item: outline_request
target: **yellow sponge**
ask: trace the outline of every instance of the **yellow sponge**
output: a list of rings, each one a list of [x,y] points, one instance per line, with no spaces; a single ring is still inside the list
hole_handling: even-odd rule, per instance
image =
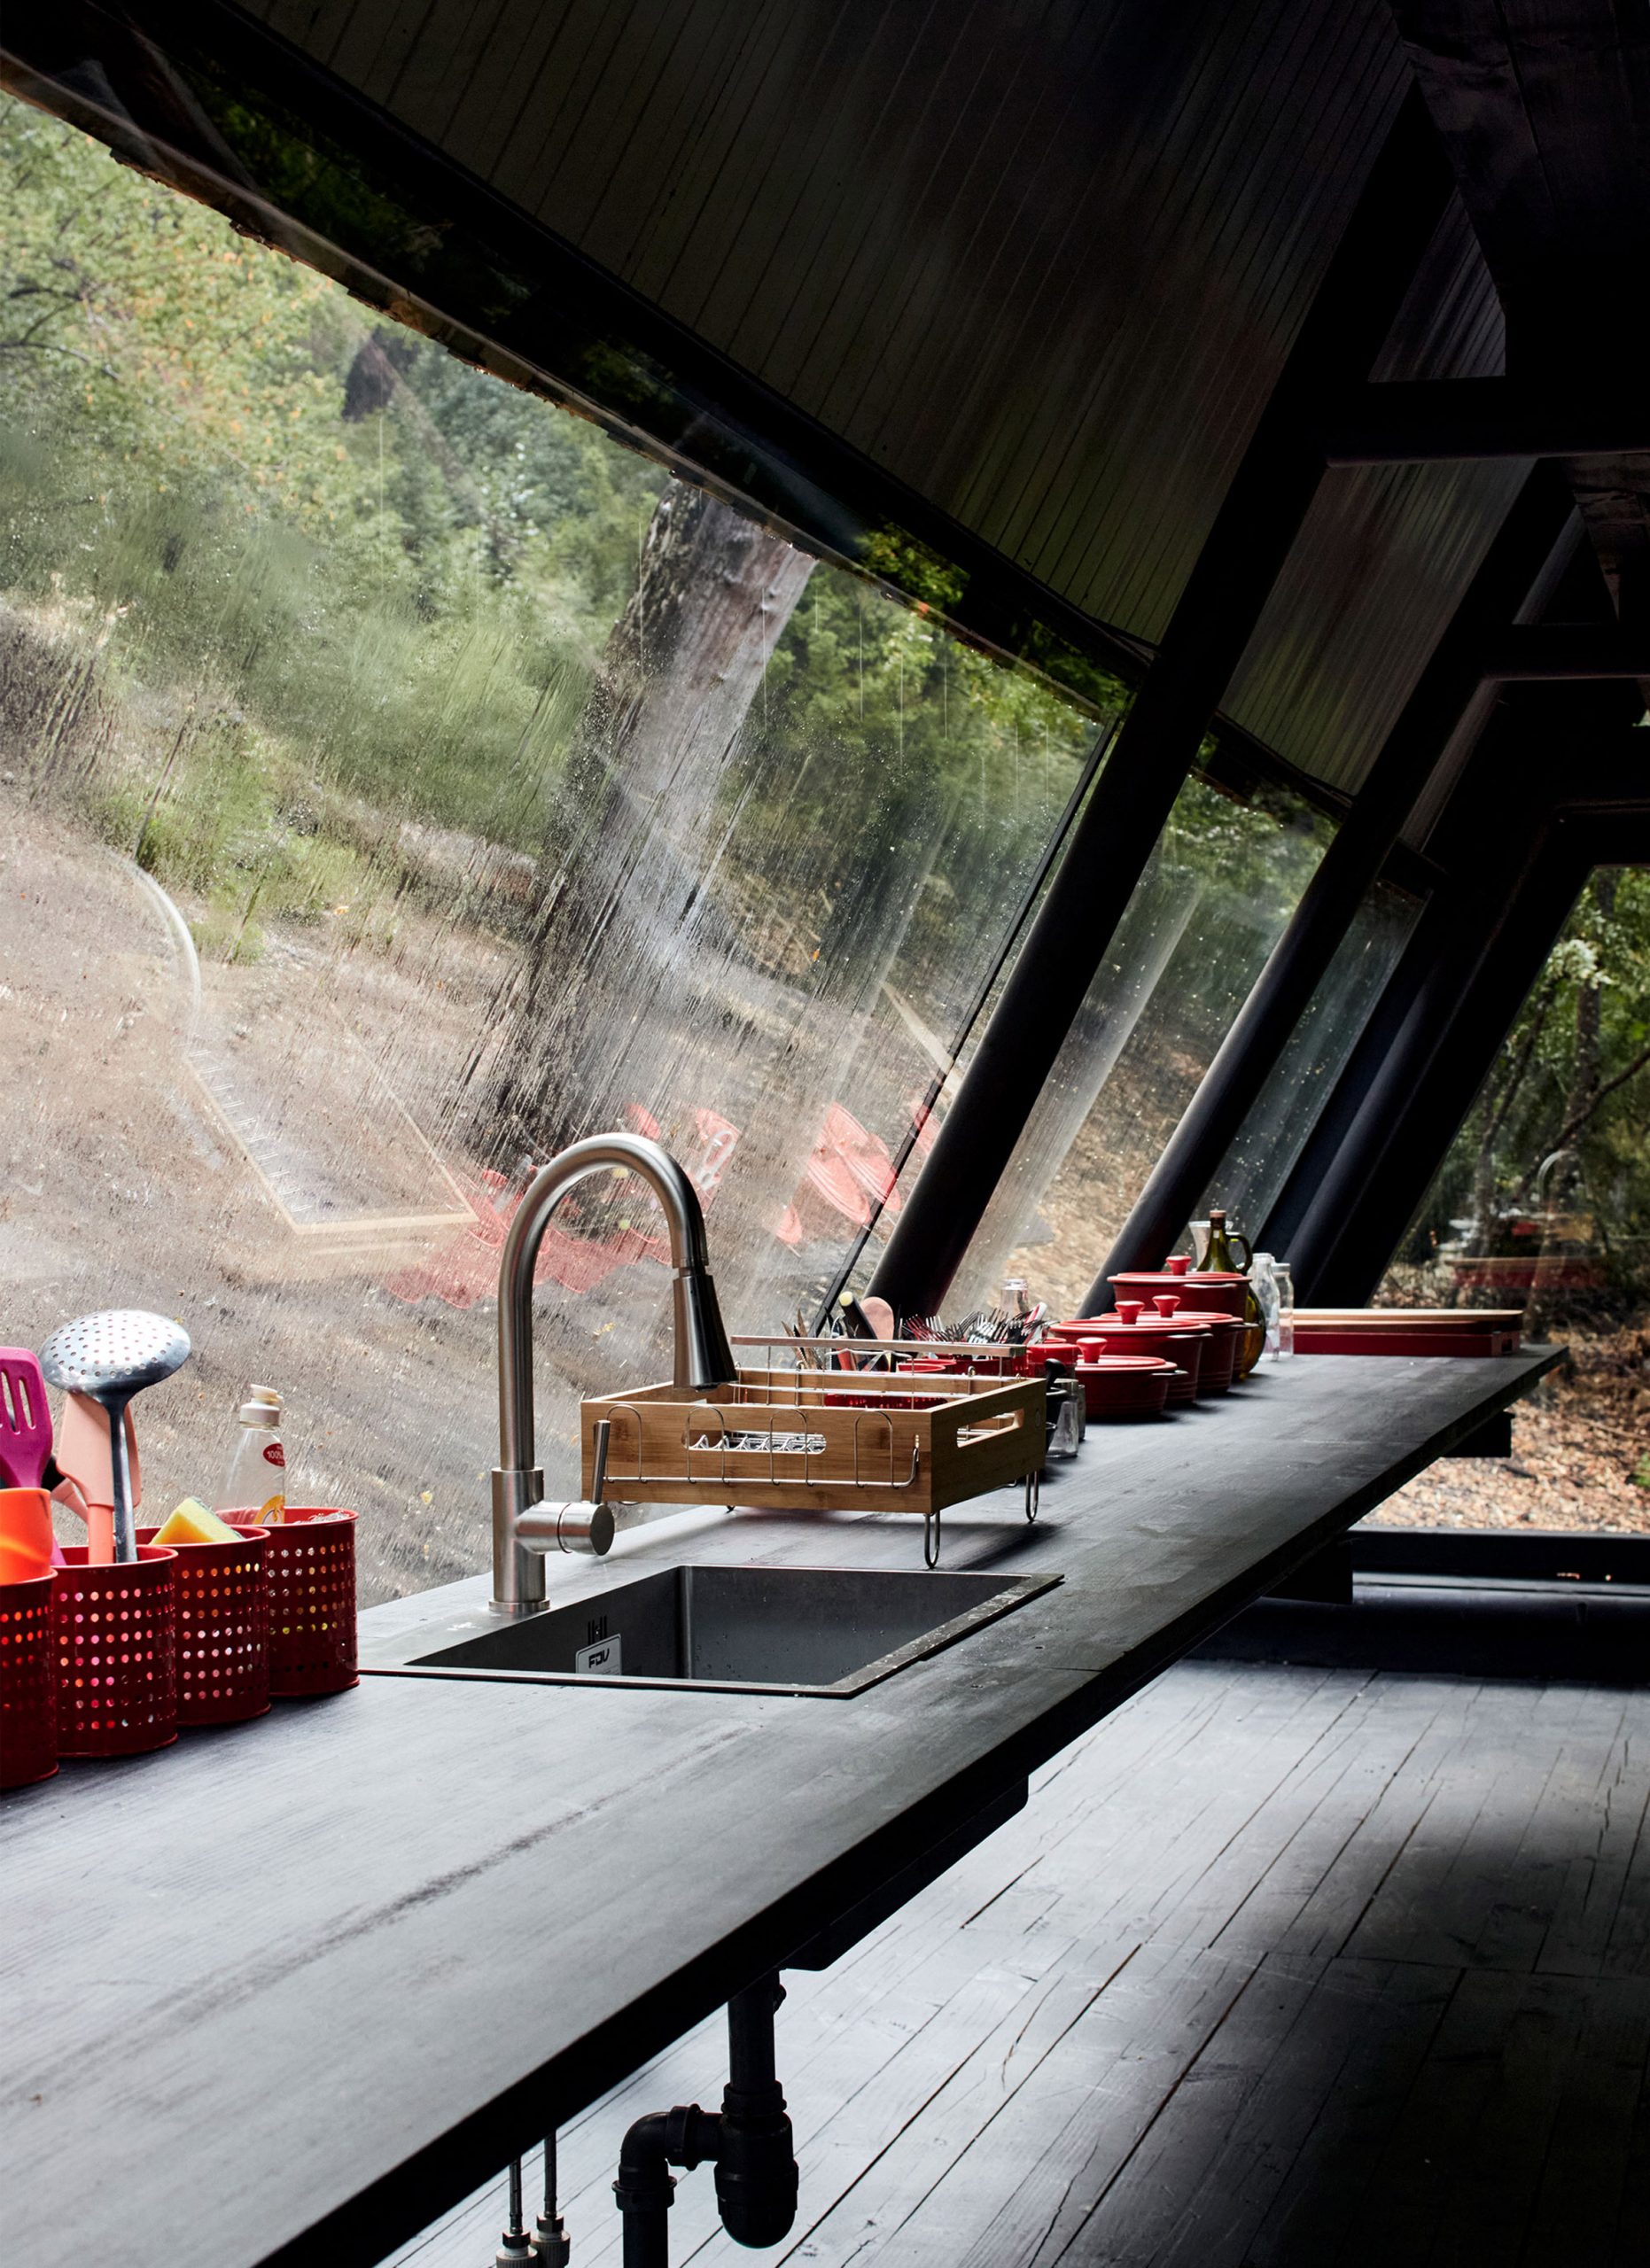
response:
[[[191,1497],[182,1501],[152,1539],[156,1546],[171,1547],[186,1544],[216,1543],[237,1541],[242,1534],[198,1500]]]

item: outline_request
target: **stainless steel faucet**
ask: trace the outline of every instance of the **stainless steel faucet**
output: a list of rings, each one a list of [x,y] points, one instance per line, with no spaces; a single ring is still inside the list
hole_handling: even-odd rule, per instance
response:
[[[535,1466],[531,1303],[537,1256],[550,1212],[569,1187],[595,1172],[618,1168],[635,1174],[650,1187],[666,1217],[673,1271],[674,1385],[695,1393],[733,1382],[736,1371],[708,1267],[703,1213],[697,1192],[683,1169],[658,1144],[614,1132],[574,1143],[537,1170],[511,1222],[502,1254],[498,1301],[500,1464],[492,1472],[494,1613],[522,1617],[546,1606],[543,1555],[554,1550],[605,1554],[613,1538],[612,1512],[602,1503],[606,1443],[599,1436],[592,1499],[571,1503],[543,1503],[543,1472]]]

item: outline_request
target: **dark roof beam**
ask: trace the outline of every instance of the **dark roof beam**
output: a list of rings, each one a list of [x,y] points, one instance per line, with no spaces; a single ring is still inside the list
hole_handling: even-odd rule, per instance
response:
[[[1481,661],[1484,677],[1494,680],[1541,682],[1621,679],[1650,680],[1650,632],[1624,630],[1614,625],[1543,624],[1511,628],[1486,646]]]
[[[1485,645],[1566,570],[1576,541],[1575,508],[1566,483],[1549,468],[1536,468],[1530,474],[1288,925],[1176,1127],[1084,1301],[1084,1313],[1098,1312],[1109,1302],[1109,1277],[1124,1270],[1157,1265],[1191,1215],[1273,1070],[1446,747],[1479,693]]]
[[[1163,642],[1125,719],[931,1150],[899,1217],[871,1284],[899,1313],[932,1312],[944,1299],[1059,1055],[1146,864],[1199,752],[1323,476],[1312,430],[1319,408],[1373,366],[1444,209],[1448,174],[1421,105],[1413,96],[1405,101],[1168,624]]]
[[[1650,451],[1650,395],[1641,387],[1582,385],[1561,392],[1496,377],[1370,384],[1350,392],[1321,430],[1325,461],[1331,467],[1522,458],[1607,456]]]

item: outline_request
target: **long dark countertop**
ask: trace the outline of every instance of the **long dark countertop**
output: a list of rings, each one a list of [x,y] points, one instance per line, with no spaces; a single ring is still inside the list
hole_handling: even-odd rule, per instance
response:
[[[1538,1347],[1500,1360],[1301,1359],[1164,1424],[1094,1429],[1077,1464],[1055,1468],[1032,1529],[1009,1491],[946,1516],[946,1565],[1065,1574],[1063,1583],[967,1640],[851,1699],[386,1678],[120,1765],[79,1766],[6,1799],[0,1860],[0,2102],[7,2268],[104,2258],[155,2268],[374,2261],[1016,1783],[1288,1571],[1531,1386],[1559,1355]],[[550,1580],[567,1596],[660,1564],[704,1558],[921,1566],[920,1520],[694,1514],[630,1534],[606,1564],[554,1562]],[[432,1611],[430,1593],[366,1618],[378,1630]],[[439,1595],[463,1604],[489,1588],[481,1577]]]

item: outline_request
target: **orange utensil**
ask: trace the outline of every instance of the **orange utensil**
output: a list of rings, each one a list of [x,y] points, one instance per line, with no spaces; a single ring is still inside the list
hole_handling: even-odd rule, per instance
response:
[[[0,1489],[0,1584],[35,1581],[51,1572],[55,1548],[47,1492],[38,1487]]]
[[[58,1469],[77,1493],[59,1497],[88,1520],[88,1565],[111,1564],[114,1559],[113,1509],[114,1492],[112,1469],[110,1422],[107,1410],[84,1394],[71,1392],[66,1395],[56,1454]],[[134,1506],[142,1503],[142,1482],[132,1415],[128,1407],[124,1422]]]

